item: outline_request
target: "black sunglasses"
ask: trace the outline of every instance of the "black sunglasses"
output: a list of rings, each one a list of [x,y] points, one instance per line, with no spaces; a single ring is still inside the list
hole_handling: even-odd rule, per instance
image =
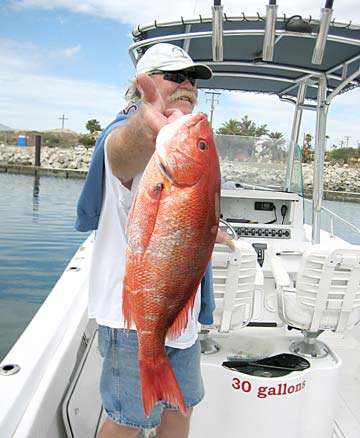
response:
[[[162,74],[164,75],[164,79],[167,80],[181,84],[187,80],[189,80],[193,87],[196,83],[196,79],[193,75],[193,72],[183,71],[168,72],[160,71],[155,71],[151,73],[154,74]]]

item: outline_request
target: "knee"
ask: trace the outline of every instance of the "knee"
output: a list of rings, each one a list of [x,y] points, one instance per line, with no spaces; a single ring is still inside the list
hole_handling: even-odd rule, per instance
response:
[[[138,429],[118,424],[112,421],[107,417],[98,434],[98,438],[112,438],[116,437],[123,438],[137,438],[140,431],[140,429]]]
[[[156,434],[156,438],[170,438],[168,437],[177,438],[187,438],[189,433],[190,425],[190,419],[193,408],[187,410],[187,415],[185,416],[178,411],[164,410],[161,416],[161,421],[160,425],[157,429]]]

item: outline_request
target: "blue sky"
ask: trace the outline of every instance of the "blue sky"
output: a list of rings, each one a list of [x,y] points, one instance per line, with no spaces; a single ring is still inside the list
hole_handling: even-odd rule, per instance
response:
[[[62,8],[53,10],[38,10],[28,9],[17,11],[7,11],[1,15],[1,37],[18,44],[18,54],[26,59],[30,55],[35,64],[39,60],[38,70],[44,74],[80,80],[100,80],[106,83],[118,86],[126,75],[132,72],[131,66],[126,58],[122,64],[121,60],[126,54],[126,49],[130,41],[129,35],[131,31],[131,25],[121,25],[115,20],[77,13]],[[26,55],[27,45],[31,52]],[[122,71],[125,67],[126,71]]]
[[[123,95],[126,89],[128,76],[133,75],[134,69],[127,52],[131,40],[131,31],[137,24],[170,18],[191,17],[200,14],[211,16],[211,0],[184,0],[180,3],[161,0],[151,3],[145,0],[0,0],[0,122],[15,129],[52,129],[61,127],[60,117],[64,114],[69,119],[65,121],[65,127],[84,133],[86,121],[92,118],[98,119],[104,127],[124,105]],[[220,97],[220,104],[215,108],[214,121],[215,128],[231,117],[240,118],[246,114],[258,124],[266,123],[272,131],[280,131],[288,135],[291,128],[291,108],[274,97],[224,93]],[[360,139],[359,120],[360,112],[358,108],[359,90],[337,98],[338,105],[331,110],[328,128],[331,142],[338,143],[348,135],[354,146]],[[279,0],[279,13],[290,15],[297,13],[317,18],[326,0],[297,0],[291,1]],[[228,15],[239,15],[244,12],[252,17],[257,12],[264,15],[266,0],[223,0],[224,10]],[[334,0],[335,17],[341,21],[360,22],[360,8],[358,0]],[[210,107],[204,92],[200,92],[198,111],[209,112]],[[305,131],[310,124],[313,114],[305,117]],[[229,108],[235,108],[234,112],[230,113]]]

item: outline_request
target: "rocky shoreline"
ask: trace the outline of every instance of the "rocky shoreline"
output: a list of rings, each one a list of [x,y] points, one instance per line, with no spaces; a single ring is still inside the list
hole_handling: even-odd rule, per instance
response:
[[[62,171],[73,171],[67,176],[76,174],[81,177],[85,176],[88,169],[92,154],[93,148],[78,147],[70,148],[42,147],[41,152],[41,169],[49,171],[54,170],[53,174],[63,175]],[[335,197],[342,198],[348,194],[355,198],[360,198],[360,168],[351,167],[344,165],[325,163],[324,182],[324,189],[326,192],[333,193]],[[246,181],[247,177],[251,177],[256,176],[256,183],[261,185],[261,181],[269,181],[270,174],[274,185],[281,185],[284,179],[283,164],[277,169],[276,164],[265,164],[254,169],[254,166],[246,166],[246,162],[242,164],[240,174],[237,163],[230,161],[222,161],[222,174],[226,180]],[[28,147],[6,146],[0,146],[0,167],[4,171],[11,171],[11,169],[17,169],[17,173],[31,173],[26,170],[34,167],[35,159],[35,148]],[[313,164],[303,164],[303,176],[304,193],[311,194],[313,186]]]
[[[254,164],[248,166],[244,162],[240,168],[237,163],[233,161],[222,161],[221,166],[221,172],[227,181],[237,181],[261,185],[266,183],[266,185],[271,185],[275,187],[284,185],[285,173],[285,164],[280,164],[263,162]],[[360,199],[360,168],[349,167],[348,165],[344,165],[325,163],[324,174],[324,191],[331,193],[338,194],[339,198],[347,194]],[[313,164],[302,164],[302,175],[299,174],[299,170],[294,170],[293,181],[298,181],[303,180],[303,188],[306,195],[311,194],[313,189]],[[298,189],[300,192],[300,183]]]
[[[79,170],[87,171],[92,156],[93,148],[86,149],[85,147],[66,148],[48,147],[41,147],[41,167],[45,168]],[[0,163],[1,165],[34,166],[35,164],[35,147],[0,146]]]

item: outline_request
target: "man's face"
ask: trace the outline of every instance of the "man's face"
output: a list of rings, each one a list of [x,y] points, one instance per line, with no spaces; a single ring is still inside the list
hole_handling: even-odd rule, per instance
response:
[[[190,114],[193,110],[197,100],[198,92],[196,86],[191,83],[189,79],[187,79],[181,83],[174,82],[170,80],[164,79],[164,75],[160,73],[161,74],[154,74],[150,76],[154,82],[154,83],[164,102],[166,109],[179,109],[185,114]]]

